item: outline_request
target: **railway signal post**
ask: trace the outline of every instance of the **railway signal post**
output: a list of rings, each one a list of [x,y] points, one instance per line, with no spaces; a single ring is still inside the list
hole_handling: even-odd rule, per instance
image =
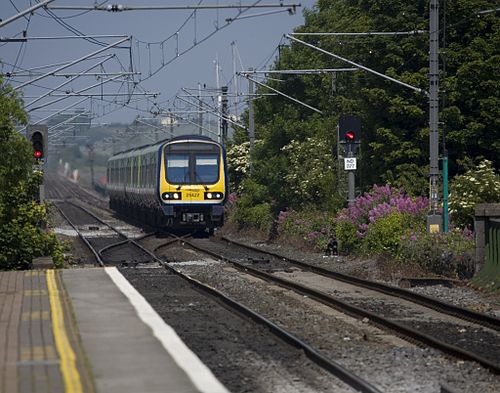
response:
[[[361,128],[361,121],[359,117],[350,115],[341,115],[339,119],[338,128],[339,133],[338,138],[338,142],[345,145],[346,156],[344,158],[344,170],[348,172],[348,205],[353,205],[355,198],[355,172],[357,168],[357,159],[355,156],[357,149],[360,144]]]
[[[34,157],[33,171],[37,171],[41,172],[43,177],[44,173],[44,166],[46,161],[48,149],[48,129],[47,125],[40,125],[29,125],[27,128],[27,137],[31,144],[33,149],[33,159]],[[44,185],[43,178],[42,179],[42,183],[39,188],[38,202],[43,203],[45,198]]]

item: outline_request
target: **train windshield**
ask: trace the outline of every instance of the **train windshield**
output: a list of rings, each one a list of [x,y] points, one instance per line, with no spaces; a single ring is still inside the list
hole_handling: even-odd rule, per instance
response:
[[[174,183],[185,183],[189,178],[189,154],[172,154],[167,157],[167,175],[169,182]]]
[[[219,178],[220,152],[220,148],[216,144],[196,143],[179,143],[167,146],[165,150],[166,172],[166,177],[168,182],[174,184],[212,184],[217,182]]]

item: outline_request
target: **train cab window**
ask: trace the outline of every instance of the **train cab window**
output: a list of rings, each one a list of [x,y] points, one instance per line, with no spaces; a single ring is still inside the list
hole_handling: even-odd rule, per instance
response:
[[[220,154],[220,147],[215,144],[192,142],[187,143],[174,143],[165,148],[166,174],[167,182],[175,184],[213,184],[217,182],[219,178]]]
[[[167,156],[167,180],[171,183],[188,183],[190,175],[189,166],[189,154],[172,154]]]
[[[194,158],[195,162],[195,169],[194,167],[195,175],[195,182],[208,183],[215,183],[218,179],[218,155],[214,154],[197,154]]]

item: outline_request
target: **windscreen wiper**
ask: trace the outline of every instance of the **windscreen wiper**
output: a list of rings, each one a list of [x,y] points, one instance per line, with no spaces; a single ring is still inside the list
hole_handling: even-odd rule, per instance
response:
[[[194,171],[195,177],[195,179],[200,181],[200,183],[204,183],[203,182],[201,178],[196,171]],[[202,184],[206,192],[207,191],[209,190],[209,187],[206,185]]]

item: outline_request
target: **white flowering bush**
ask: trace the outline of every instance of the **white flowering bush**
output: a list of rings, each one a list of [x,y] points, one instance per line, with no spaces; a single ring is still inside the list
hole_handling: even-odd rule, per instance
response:
[[[493,203],[500,202],[500,176],[496,173],[491,161],[484,160],[476,167],[469,170],[463,175],[459,175],[452,179],[450,183],[449,209],[453,224],[462,228],[473,224],[474,208],[476,204],[483,203]]]
[[[311,137],[303,141],[293,140],[281,149],[287,156],[289,164],[288,171],[284,178],[284,180],[293,197],[301,204],[316,203],[323,201],[332,195],[334,180],[334,160],[329,147],[326,141],[317,137]]]
[[[247,177],[250,171],[250,142],[245,142],[241,144],[233,145],[227,152],[227,167],[230,184],[230,189],[238,193],[241,193],[242,189],[241,185],[243,180]],[[255,144],[258,145],[262,142],[256,139]]]

